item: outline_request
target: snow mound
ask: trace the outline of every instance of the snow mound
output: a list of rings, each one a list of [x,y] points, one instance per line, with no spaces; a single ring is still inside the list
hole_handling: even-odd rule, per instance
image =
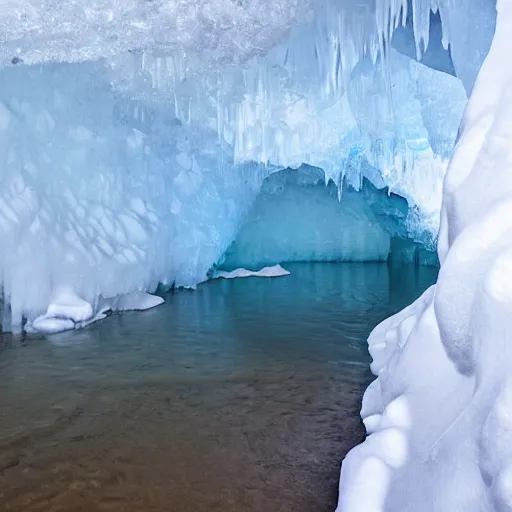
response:
[[[277,264],[277,265],[265,267],[257,271],[253,271],[243,268],[239,268],[229,272],[220,270],[214,272],[213,278],[219,278],[230,279],[248,277],[278,277],[283,276],[290,275],[290,272],[284,269],[281,265]]]
[[[347,512],[366,510],[413,512],[440,512],[455,510],[504,512],[512,510],[511,462],[512,448],[512,393],[510,312],[512,308],[512,148],[512,69],[507,66],[512,26],[512,3],[499,0],[496,31],[490,51],[478,76],[462,122],[459,139],[445,179],[439,246],[441,266],[438,282],[409,307],[377,326],[368,339],[373,371],[378,376],[365,393],[361,413],[369,434],[365,441],[348,454],[342,465],[338,511]]]
[[[47,334],[52,334],[87,326],[106,317],[106,312],[135,311],[141,311],[153,308],[165,302],[163,298],[145,292],[137,291],[122,295],[118,295],[110,299],[100,298],[95,308],[90,304],[79,297],[71,290],[63,289],[58,291],[54,299],[49,305],[45,314],[41,315],[24,327],[27,332],[37,332]]]

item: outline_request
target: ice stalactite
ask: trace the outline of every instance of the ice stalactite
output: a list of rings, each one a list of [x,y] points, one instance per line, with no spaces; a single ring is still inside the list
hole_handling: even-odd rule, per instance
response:
[[[21,0],[0,6],[0,61],[2,85],[0,92],[0,236],[7,248],[0,256],[0,279],[5,302],[3,327],[19,330],[25,321],[57,319],[54,306],[70,294],[89,303],[95,315],[101,313],[101,299],[154,290],[157,284],[195,286],[229,245],[264,178],[274,171],[306,164],[322,168],[341,194],[343,182],[359,189],[364,179],[405,197],[414,213],[406,222],[412,238],[426,231],[436,240],[443,178],[466,97],[459,73],[468,90],[472,76],[465,62],[486,47],[484,35],[471,47],[459,36],[469,22],[456,0],[365,0],[356,3],[313,0],[178,2],[173,0],[148,2]],[[445,47],[453,42],[453,76],[436,69],[436,54],[446,59],[446,50],[432,53],[428,67],[392,49],[394,33],[400,27],[413,32],[414,55],[423,58],[431,35],[432,11],[439,11]],[[493,0],[472,0],[472,10],[485,2],[486,12],[493,9]],[[487,16],[485,34],[493,30],[492,16]],[[89,321],[69,318],[76,325]]]
[[[190,287],[205,279],[212,262],[218,259],[235,234],[238,220],[258,189],[264,170],[249,166],[236,170],[229,154],[225,154],[214,137],[202,137],[199,127],[192,131],[167,112],[153,111],[143,104],[129,101],[110,92],[104,62],[6,69],[1,72],[0,111],[0,167],[2,171],[2,186],[0,192],[0,230],[3,248],[0,255],[0,276],[4,306],[3,329],[19,331],[26,320],[28,328],[58,323],[59,319],[68,321],[66,328],[87,321],[100,311],[102,301],[117,296],[155,290],[159,282]],[[82,311],[79,315],[66,314],[73,309]],[[31,322],[44,313],[36,325]]]

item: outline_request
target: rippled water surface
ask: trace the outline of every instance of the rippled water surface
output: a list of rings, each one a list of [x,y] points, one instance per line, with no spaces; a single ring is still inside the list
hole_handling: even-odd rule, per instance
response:
[[[166,304],[148,312],[116,315],[87,329],[45,338],[17,339],[0,337],[0,510],[13,511],[50,511],[281,512],[332,512],[336,502],[340,460],[364,435],[358,414],[362,392],[371,379],[365,339],[378,322],[408,304],[436,279],[436,270],[407,268],[391,270],[384,264],[289,264],[290,276],[273,279],[218,280],[201,285],[196,291],[181,291],[166,297]]]

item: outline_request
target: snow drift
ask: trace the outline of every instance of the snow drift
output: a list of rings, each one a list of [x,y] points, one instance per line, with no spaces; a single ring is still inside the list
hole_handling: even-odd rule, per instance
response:
[[[339,510],[422,511],[471,510],[512,511],[511,463],[512,427],[510,410],[512,406],[512,382],[510,372],[510,331],[508,324],[512,303],[510,275],[511,263],[511,195],[512,187],[510,163],[512,143],[512,74],[509,67],[503,65],[509,52],[509,35],[512,28],[512,7],[509,2],[499,0],[496,31],[490,51],[479,74],[462,122],[459,139],[445,180],[439,248],[441,267],[438,282],[411,306],[379,325],[368,339],[373,359],[372,370],[378,376],[365,393],[361,413],[370,436],[348,455],[342,466]]]

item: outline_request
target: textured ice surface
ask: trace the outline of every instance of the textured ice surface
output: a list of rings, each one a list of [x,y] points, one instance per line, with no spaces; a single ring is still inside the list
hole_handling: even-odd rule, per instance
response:
[[[512,510],[512,420],[511,333],[509,323],[512,300],[512,201],[511,159],[512,155],[512,69],[502,63],[508,62],[512,24],[512,3],[499,0],[496,32],[488,55],[479,74],[463,119],[459,139],[445,179],[439,247],[441,266],[438,282],[409,307],[378,325],[367,340],[373,360],[372,370],[378,377],[365,392],[361,414],[370,433],[364,443],[352,450],[342,464],[339,510],[345,512],[366,510],[416,512],[440,512],[455,510],[504,512]],[[391,429],[398,429],[402,434],[405,448],[395,440],[393,444],[397,461],[390,459],[389,445],[378,440]]]
[[[0,254],[1,283],[5,306],[3,328],[20,329],[23,316],[30,321],[42,313],[79,322],[87,319],[46,311],[63,286],[97,311],[99,299],[139,291],[154,290],[159,282],[191,286],[204,279],[212,263],[218,259],[234,236],[237,224],[261,180],[260,171],[255,165],[236,170],[228,153],[224,153],[214,137],[202,137],[199,127],[193,132],[165,111],[155,111],[111,93],[104,63],[6,68],[0,74],[0,164],[2,184],[0,191],[0,237],[3,249]]]
[[[350,187],[344,190],[340,201],[336,185],[331,181],[326,185],[324,172],[320,169],[304,166],[296,170],[289,169],[277,172],[265,179],[260,193],[221,263],[222,268],[230,270],[239,267],[255,269],[285,261],[386,261],[390,252],[392,237],[407,236],[406,220],[408,213],[408,205],[404,198],[394,195],[388,195],[387,190],[378,190],[367,181],[359,193]]]
[[[235,162],[251,161],[281,167],[297,167],[304,163],[320,167],[337,183],[348,173],[356,181],[367,171],[378,176],[392,189],[420,207],[433,232],[437,232],[442,180],[467,98],[461,80],[432,68],[445,66],[432,57],[428,67],[389,49],[384,60],[377,58],[378,49],[389,34],[388,21],[398,25],[406,18],[403,7],[410,13],[408,27],[419,39],[428,39],[430,18],[426,2],[415,2],[411,10],[404,2],[391,2],[391,8],[387,1],[368,0],[356,3],[310,2],[315,9],[314,22],[296,25],[288,32],[281,32],[282,41],[279,45],[258,44],[258,40],[247,40],[233,56],[247,55],[244,68],[206,57],[199,50],[210,47],[208,37],[197,47],[198,51],[174,52],[168,55],[153,51],[151,45],[139,47],[140,51],[122,54],[111,59],[113,87],[149,101],[161,100],[174,107],[175,116],[185,124],[202,126],[215,130],[220,141],[231,148]],[[275,9],[279,12],[272,23],[289,26],[294,12],[306,12],[307,8],[294,3],[277,2]],[[202,23],[190,21],[188,36],[193,41]],[[240,2],[232,12],[253,12],[247,3]],[[214,20],[221,11],[212,8],[205,13],[205,18]],[[443,4],[445,18],[450,11],[451,5],[446,0]],[[213,33],[219,24],[211,21]],[[197,12],[202,13],[204,6],[198,5]],[[432,44],[439,46],[439,35]]]
[[[432,242],[437,235],[442,182],[467,97],[460,79],[439,70],[446,70],[446,53],[439,48],[439,19],[431,24],[430,9],[439,9],[444,45],[453,40],[460,52],[451,54],[455,75],[463,75],[467,90],[479,60],[467,57],[482,51],[493,25],[492,15],[485,18],[485,29],[472,47],[459,37],[469,19],[459,16],[459,2],[452,0],[413,1],[365,0],[358,2],[333,2],[329,0],[188,1],[160,0],[94,1],[10,0],[0,5],[0,239],[5,249],[0,255],[0,279],[4,301],[2,328],[19,330],[24,322],[45,315],[58,290],[64,287],[91,306],[95,319],[102,298],[156,290],[157,284],[191,286],[200,282],[233,239],[264,178],[273,171],[305,164],[317,166],[340,188],[344,181],[359,190],[364,177],[405,197],[415,214],[409,215],[407,228],[414,238]],[[428,67],[390,47],[393,33],[400,25],[413,34],[414,54],[428,63]],[[424,51],[431,34],[435,51]],[[489,0],[485,12],[494,9]]]
[[[64,2],[52,0],[4,0],[0,7],[1,60],[6,63],[17,57],[28,63],[52,61],[63,61],[70,62],[92,60],[129,51],[148,49],[162,53],[174,53],[178,51],[192,51],[204,53],[205,58],[242,60],[250,55],[267,50],[293,25],[307,16],[310,8],[310,0],[289,0],[276,2],[272,0],[259,0],[255,3],[246,1],[216,0],[183,1],[175,0],[68,0]]]

